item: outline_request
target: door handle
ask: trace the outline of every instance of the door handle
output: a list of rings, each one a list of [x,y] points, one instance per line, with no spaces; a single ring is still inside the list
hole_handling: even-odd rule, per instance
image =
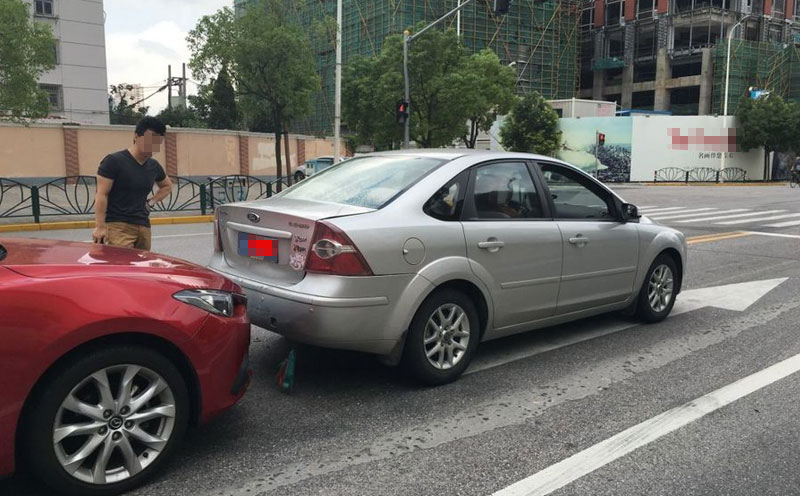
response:
[[[504,247],[504,242],[496,240],[489,240],[491,241],[478,242],[478,247],[482,249],[486,249],[491,252],[495,252]]]
[[[577,245],[581,245],[589,243],[590,240],[588,238],[581,236],[583,235],[578,235],[577,237],[569,238],[569,243]]]

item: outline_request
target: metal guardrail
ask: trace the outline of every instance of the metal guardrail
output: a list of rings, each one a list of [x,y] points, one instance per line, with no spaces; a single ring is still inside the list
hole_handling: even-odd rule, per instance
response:
[[[705,167],[693,168],[666,167],[655,171],[653,182],[682,182],[686,183],[693,182],[698,182],[719,183],[721,179],[723,182],[743,182],[747,181],[747,173],[745,169],[739,168],[726,168],[722,172],[717,169]]]
[[[33,218],[35,223],[40,223],[42,217],[72,215],[94,215],[96,185],[96,176],[70,176],[55,179],[39,185],[26,184],[16,180],[0,177],[0,218]],[[171,194],[153,207],[154,212],[198,212],[203,215],[213,212],[214,208],[223,204],[269,198],[280,189],[289,185],[286,179],[266,181],[257,177],[245,175],[231,175],[218,177],[209,177],[208,182],[202,183],[180,176],[170,176],[173,186]]]

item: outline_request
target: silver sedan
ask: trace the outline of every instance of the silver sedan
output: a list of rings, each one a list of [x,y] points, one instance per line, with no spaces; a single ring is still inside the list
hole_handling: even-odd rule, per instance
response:
[[[414,151],[369,154],[337,165],[269,199],[223,206],[216,211],[216,248],[210,266],[244,287],[249,298],[249,312],[253,323],[297,341],[321,346],[379,354],[389,364],[402,364],[413,377],[427,384],[442,384],[456,379],[466,369],[480,342],[612,311],[627,310],[649,323],[667,317],[682,286],[687,244],[682,233],[640,217],[637,208],[579,169],[549,157],[516,153],[471,152],[463,150]]]

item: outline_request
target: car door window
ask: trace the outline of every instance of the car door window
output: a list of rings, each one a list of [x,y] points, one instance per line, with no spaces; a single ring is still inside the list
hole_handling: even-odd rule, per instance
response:
[[[543,211],[541,202],[527,165],[522,162],[498,162],[485,165],[478,168],[475,173],[472,199],[474,204],[474,218],[481,220],[514,219],[534,219],[543,217]]]
[[[542,175],[551,193],[555,210],[555,217],[559,219],[578,219],[615,220],[613,205],[610,196],[601,191],[596,185],[576,171],[564,166],[552,164],[541,164]]]
[[[459,220],[465,194],[465,188],[467,181],[467,174],[463,173],[438,190],[426,203],[423,209],[426,214],[437,219],[445,221],[455,221]]]

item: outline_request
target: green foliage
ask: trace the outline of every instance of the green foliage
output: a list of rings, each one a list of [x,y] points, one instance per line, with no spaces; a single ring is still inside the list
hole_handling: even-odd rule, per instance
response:
[[[181,106],[175,106],[172,108],[164,108],[156,117],[166,125],[173,127],[186,128],[206,128],[207,125],[195,109]]]
[[[501,142],[503,147],[509,151],[528,152],[551,156],[555,156],[560,145],[561,133],[558,129],[558,115],[547,102],[542,95],[537,92],[531,92],[518,101],[509,115],[505,119],[501,128]]]
[[[767,152],[779,151],[783,152],[791,150],[796,143],[798,126],[797,117],[797,104],[784,101],[780,96],[772,95],[768,97],[755,100],[744,96],[738,104],[736,115],[740,123],[741,135],[737,137],[739,146],[745,151],[755,148],[764,147]]]
[[[29,12],[30,6],[20,0],[0,0],[0,119],[27,124],[34,119],[46,117],[50,109],[48,95],[39,88],[37,81],[44,72],[55,67],[55,40],[48,25],[31,21]]]
[[[138,109],[134,108],[137,102],[128,102],[126,98],[126,92],[132,90],[132,86],[121,84],[110,87],[109,103],[110,123],[114,125],[134,125],[147,114],[149,107],[143,106]],[[115,97],[119,97],[119,103],[115,103]]]
[[[515,100],[514,93],[515,82],[513,70],[502,65],[496,55],[488,50],[470,56],[453,30],[432,30],[414,41],[409,49],[409,73],[411,96],[411,112],[410,129],[411,139],[424,148],[448,146],[460,138],[468,147],[474,147],[479,130],[489,130],[498,113],[506,112]],[[342,101],[344,120],[355,134],[355,142],[359,144],[372,144],[378,149],[398,147],[403,138],[403,126],[396,123],[395,107],[404,94],[403,67],[403,36],[395,35],[387,38],[380,53],[369,60],[363,57],[351,59],[345,71]]]
[[[208,127],[214,129],[238,129],[238,113],[235,92],[226,69],[223,68],[216,79],[213,83],[211,94],[211,101],[209,105],[208,123]]]
[[[192,55],[190,63],[193,73],[205,81],[227,68],[238,97],[238,106],[249,129],[269,128],[277,135],[275,140],[278,176],[282,176],[282,167],[279,135],[287,129],[292,121],[310,113],[312,109],[311,95],[320,85],[309,37],[297,20],[298,3],[284,0],[260,0],[249,5],[242,15],[237,17],[230,8],[223,8],[214,15],[203,17],[187,39]],[[212,117],[212,107],[208,105],[208,119]],[[221,87],[219,98],[223,98]]]

